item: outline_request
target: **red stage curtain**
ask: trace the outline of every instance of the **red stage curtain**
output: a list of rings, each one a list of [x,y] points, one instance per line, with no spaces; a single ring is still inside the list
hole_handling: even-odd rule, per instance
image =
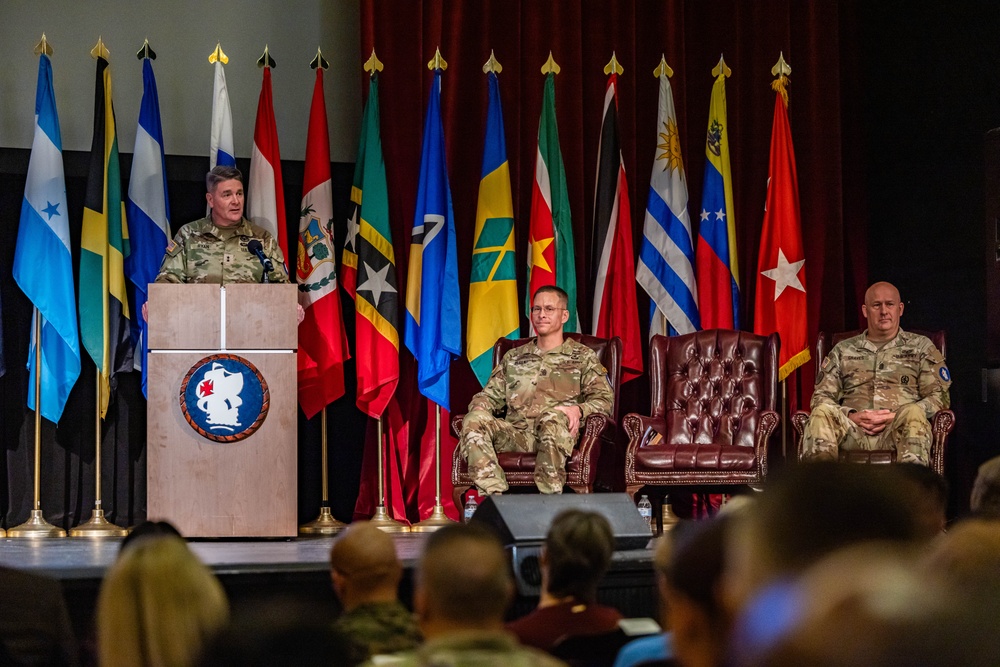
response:
[[[866,222],[860,172],[860,128],[851,109],[865,102],[854,81],[858,37],[853,2],[772,0],[749,3],[732,0],[710,2],[599,0],[560,3],[531,0],[429,0],[402,3],[361,0],[361,65],[374,48],[386,67],[380,75],[382,131],[399,286],[405,291],[407,253],[413,221],[426,99],[432,76],[426,65],[438,46],[449,66],[443,77],[442,109],[458,238],[459,270],[464,282],[469,276],[487,99],[486,79],[481,68],[493,49],[504,70],[500,76],[516,219],[519,286],[523,300],[529,211],[543,78],[539,70],[550,50],[563,71],[556,79],[557,115],[573,213],[581,320],[585,331],[591,326],[592,278],[586,259],[590,245],[597,148],[606,78],[602,70],[614,51],[626,71],[619,78],[619,111],[623,155],[633,200],[633,239],[639,246],[655,142],[657,83],[652,73],[663,53],[676,74],[672,79],[687,173],[692,221],[698,220],[712,70],[722,53],[733,71],[727,90],[744,327],[752,329],[755,276],[763,213],[774,97],[770,70],[781,51],[792,67],[789,110],[799,171],[811,338],[818,330],[854,327],[866,280]],[[433,414],[415,388],[413,357],[402,349],[402,375],[398,394],[408,436],[396,443],[405,450],[390,457],[398,460],[406,507],[393,506],[394,515],[414,520],[425,517],[434,503]],[[452,398],[455,412],[462,412],[478,386],[466,360],[453,365]],[[368,456],[356,514],[370,515],[374,500],[373,461]],[[792,406],[809,400],[815,367],[808,363],[789,390]],[[445,506],[452,512],[448,482],[454,439],[445,427],[442,456]],[[621,413],[648,410],[639,389],[624,392]],[[648,299],[639,291],[640,320],[646,328]],[[468,282],[462,286],[463,310],[467,306]]]

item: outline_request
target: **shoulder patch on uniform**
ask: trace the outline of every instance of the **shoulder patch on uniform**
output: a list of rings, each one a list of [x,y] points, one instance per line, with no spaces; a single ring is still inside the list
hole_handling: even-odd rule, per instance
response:
[[[178,246],[174,240],[170,239],[167,244],[166,251],[168,253],[173,252]]]
[[[950,382],[951,380],[950,372],[946,366],[941,366],[939,369],[939,375],[944,382]]]
[[[828,355],[827,357],[825,357],[822,363],[821,368],[824,369],[831,363]]]

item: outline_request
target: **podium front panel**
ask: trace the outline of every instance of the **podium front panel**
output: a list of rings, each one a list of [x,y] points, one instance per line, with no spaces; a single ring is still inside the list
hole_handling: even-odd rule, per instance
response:
[[[153,283],[149,285],[148,318],[148,346],[149,350],[186,349],[217,349],[221,346],[222,323],[222,311],[220,305],[220,286],[216,284],[193,284]]]
[[[246,438],[235,442],[215,442],[199,434],[186,420],[181,408],[180,391],[186,372],[213,351],[150,353],[148,376],[148,515],[151,520],[169,520],[186,537],[285,537],[297,534],[297,464],[296,353],[233,352],[254,365],[268,384],[270,400],[268,413],[258,429]]]
[[[230,349],[293,349],[297,347],[298,322],[296,310],[298,289],[296,285],[288,284],[231,284],[226,286],[226,347]]]

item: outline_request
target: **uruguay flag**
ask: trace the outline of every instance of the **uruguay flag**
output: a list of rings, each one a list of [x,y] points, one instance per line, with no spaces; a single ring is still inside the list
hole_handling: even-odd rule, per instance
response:
[[[220,58],[215,60],[210,148],[210,169],[220,165],[235,167],[235,151],[234,146],[232,116],[223,64],[222,59],[224,55]]]
[[[69,394],[79,375],[81,362],[75,302],[65,184],[61,147],[61,138],[54,94],[50,58],[43,53],[40,57],[35,108],[35,127],[14,258],[13,277],[35,308],[34,317],[42,316],[41,415],[53,422],[59,422]],[[34,321],[29,356],[29,376],[28,407],[35,410]]]
[[[446,167],[446,154],[440,109],[441,69],[436,69],[434,75],[425,123],[417,203],[410,247],[406,301],[405,343],[418,362],[418,388],[422,394],[445,409],[450,410],[450,364],[453,357],[461,354],[461,320],[453,207]]]
[[[163,258],[170,234],[169,212],[161,125],[156,84],[150,58],[144,58],[143,63],[143,92],[137,130],[127,202],[127,218],[131,253],[124,261],[124,271],[135,287],[135,312],[140,313],[148,298],[148,284],[154,281]],[[132,330],[134,347],[142,353],[136,357],[137,362],[141,362],[143,395],[147,395],[147,322],[139,315]]]

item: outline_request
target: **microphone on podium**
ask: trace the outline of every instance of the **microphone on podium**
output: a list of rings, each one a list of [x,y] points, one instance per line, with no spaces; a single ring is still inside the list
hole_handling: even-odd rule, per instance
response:
[[[271,259],[267,257],[263,250],[261,242],[255,239],[251,239],[247,245],[247,249],[257,257],[266,272],[272,272],[274,269]]]

